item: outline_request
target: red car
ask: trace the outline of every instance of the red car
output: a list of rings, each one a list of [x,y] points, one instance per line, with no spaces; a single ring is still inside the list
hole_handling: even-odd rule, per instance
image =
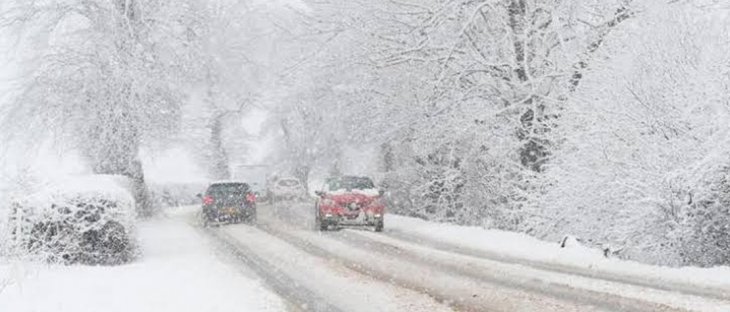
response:
[[[336,227],[345,226],[372,226],[377,233],[383,230],[383,220],[385,209],[382,199],[383,192],[375,188],[374,184],[370,178],[354,176],[341,176],[327,179],[323,190],[315,192],[319,197],[316,204],[316,228],[322,231],[328,230],[330,226]]]

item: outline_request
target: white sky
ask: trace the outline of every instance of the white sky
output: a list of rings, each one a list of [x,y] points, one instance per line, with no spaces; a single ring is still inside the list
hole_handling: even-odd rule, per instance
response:
[[[206,173],[199,167],[189,151],[182,147],[174,147],[158,153],[153,156],[143,152],[142,158],[145,174],[145,178],[149,181],[159,183],[193,183],[206,181]]]

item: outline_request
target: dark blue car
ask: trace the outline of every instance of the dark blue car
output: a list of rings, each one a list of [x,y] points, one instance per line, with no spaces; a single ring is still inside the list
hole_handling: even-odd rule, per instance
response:
[[[249,185],[242,182],[217,182],[210,184],[204,195],[201,195],[202,199],[202,207],[204,222],[206,224],[215,223],[242,223],[240,222],[253,223],[256,221],[256,197]]]

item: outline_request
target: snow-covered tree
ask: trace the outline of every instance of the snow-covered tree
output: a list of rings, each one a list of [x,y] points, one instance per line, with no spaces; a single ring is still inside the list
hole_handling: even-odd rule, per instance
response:
[[[392,104],[376,115],[384,116],[378,124],[390,128],[387,132],[394,135],[382,141],[391,160],[398,159],[390,179],[402,185],[395,192],[409,195],[396,201],[410,206],[403,212],[436,219],[515,229],[527,212],[520,209],[537,186],[536,173],[541,172],[553,145],[548,136],[566,100],[579,84],[607,35],[633,14],[630,4],[622,1],[571,3],[514,0],[510,1],[444,1],[417,5],[400,2],[398,7],[390,10],[402,23],[379,35],[381,52],[373,55],[382,78],[391,69],[390,75],[401,76],[389,88],[379,89]],[[400,110],[408,113],[406,118],[387,118]]]
[[[707,265],[727,263],[730,238],[728,234],[728,149],[728,68],[727,41],[723,39],[729,28],[718,16],[726,13],[684,3],[650,5],[640,18],[626,22],[625,28],[614,33],[602,52],[605,57],[597,59],[561,115],[559,128],[552,134],[560,146],[545,176],[544,195],[535,198],[534,207],[544,218],[535,221],[534,228],[539,235],[554,238],[571,233],[597,243],[608,243],[627,246],[627,255],[647,261],[668,264],[696,264]]]
[[[344,150],[348,147],[377,143],[373,138],[383,133],[378,125],[386,120],[373,117],[384,112],[376,108],[387,106],[386,97],[378,93],[382,90],[388,92],[386,81],[391,82],[386,75],[378,75],[371,59],[377,54],[375,44],[380,41],[375,30],[381,27],[376,13],[388,12],[377,8],[382,8],[382,2],[365,3],[355,2],[324,1],[310,4],[300,27],[290,30],[296,35],[294,41],[300,51],[282,77],[279,89],[285,94],[279,97],[272,110],[273,114],[270,125],[280,133],[280,163],[295,175],[306,182],[311,171],[315,169],[332,173],[347,171],[343,166]]]
[[[278,87],[279,75],[293,62],[291,54],[297,51],[287,43],[293,42],[299,16],[306,7],[292,5],[295,1],[281,3],[277,2],[258,2],[231,0],[199,1],[195,9],[199,18],[187,26],[191,47],[199,55],[195,60],[196,79],[192,82],[189,93],[190,97],[186,107],[185,125],[191,138],[190,143],[202,152],[199,158],[207,165],[210,179],[231,179],[231,168],[246,162],[247,142],[248,136],[241,122],[249,111],[267,106],[272,94],[281,92]]]
[[[19,84],[21,89],[18,96],[4,108],[2,124],[7,133],[34,146],[40,137],[52,135],[65,144],[72,145],[83,153],[94,173],[125,174],[137,182],[137,198],[144,213],[148,213],[144,176],[138,154],[141,144],[163,140],[177,129],[180,111],[181,94],[177,88],[182,85],[190,58],[184,26],[196,17],[187,4],[161,1],[116,0],[110,1],[46,0],[29,2],[16,1],[5,6],[0,24],[7,31],[16,31],[19,42],[31,42],[36,51],[26,50],[17,52],[29,55],[26,69],[29,78]]]

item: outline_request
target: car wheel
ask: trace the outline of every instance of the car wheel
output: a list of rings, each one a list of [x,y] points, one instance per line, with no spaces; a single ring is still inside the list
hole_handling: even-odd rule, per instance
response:
[[[378,220],[374,228],[374,231],[377,232],[382,232],[384,227],[384,223],[383,220]]]
[[[202,209],[201,215],[203,227],[210,227],[212,224],[214,220],[213,212],[204,208]]]
[[[327,223],[322,221],[322,220],[318,213],[315,217],[315,226],[314,226],[316,231],[326,231],[328,230],[328,226]]]

